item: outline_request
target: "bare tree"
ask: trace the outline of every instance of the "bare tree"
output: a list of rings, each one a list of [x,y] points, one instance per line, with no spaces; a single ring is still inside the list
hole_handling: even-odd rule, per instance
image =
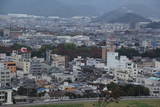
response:
[[[114,102],[118,103],[119,101],[120,94],[119,93],[119,89],[110,90],[106,89],[108,88],[104,86],[106,85],[99,84],[98,86],[99,96],[98,102],[97,102],[93,105],[96,107],[107,107],[108,104],[112,102]]]

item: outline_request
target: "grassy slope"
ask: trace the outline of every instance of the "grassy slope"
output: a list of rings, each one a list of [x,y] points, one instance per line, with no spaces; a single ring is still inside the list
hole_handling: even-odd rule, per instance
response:
[[[160,107],[160,100],[144,100],[140,101],[122,101],[118,103],[112,103],[106,106],[107,107]],[[80,104],[76,103],[78,104],[68,104],[54,105],[48,105],[34,106],[29,106],[32,107],[97,107],[92,105],[95,105],[92,103],[86,103]]]

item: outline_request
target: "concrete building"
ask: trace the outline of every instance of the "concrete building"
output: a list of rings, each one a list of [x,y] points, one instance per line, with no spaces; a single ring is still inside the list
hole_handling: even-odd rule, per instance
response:
[[[34,77],[35,75],[36,79],[42,79],[43,74],[46,74],[50,68],[50,66],[40,61],[41,60],[37,58],[33,58],[31,62],[30,68],[30,72]]]
[[[0,103],[5,104],[13,104],[12,97],[12,90],[10,89],[0,89]]]
[[[140,71],[140,70],[137,66],[137,64],[136,64],[130,60],[125,56],[119,56],[117,52],[108,52],[107,57],[107,66],[110,70],[113,69],[113,71],[112,71],[115,77],[116,78],[121,80],[130,81],[128,80],[135,81]]]
[[[108,52],[107,55],[107,67],[112,68],[117,68],[119,65],[119,57],[117,52]]]
[[[54,54],[51,55],[52,61],[52,66],[65,69],[65,68],[67,64],[66,60],[67,60],[65,56],[58,55]]]
[[[160,81],[159,83],[160,79],[160,78],[154,77],[149,77],[151,78],[146,78],[145,81],[145,87],[149,88],[150,92],[150,94],[151,96],[160,97]]]
[[[6,68],[5,67],[3,63],[0,63],[0,87],[6,88],[4,87],[10,87],[11,83],[11,71]]]
[[[51,53],[52,51],[51,50],[47,50],[46,53],[46,58],[45,59],[47,64],[51,64]]]
[[[23,66],[23,74],[29,74],[30,72],[30,70],[31,62],[27,61],[24,61],[22,62]]]
[[[113,43],[108,42],[110,43],[106,42],[106,46],[102,46],[102,60],[105,61],[106,65],[107,63],[107,53],[110,52],[115,52],[115,45],[114,47]]]
[[[137,65],[135,64],[125,56],[118,56],[120,55],[116,52],[108,52],[107,57],[107,67],[109,68],[113,68],[128,69],[132,69],[137,68]]]
[[[28,61],[31,59],[31,52],[22,52],[21,55],[23,60]]]
[[[127,70],[116,70],[118,71],[114,72],[116,74],[114,74],[117,80],[118,78],[118,80],[121,79],[119,80],[129,81],[127,80],[131,79],[129,74]]]
[[[6,54],[4,53],[0,53],[0,60],[5,60],[6,58]]]
[[[20,48],[22,49],[12,51],[12,57],[16,59],[19,58],[19,60],[28,61],[31,59],[31,51],[26,48]]]
[[[16,63],[17,62],[9,61],[4,63],[5,67],[11,71],[12,73],[16,73],[17,70]]]
[[[107,63],[106,60],[107,62],[107,48],[108,47],[104,46],[102,48],[102,60],[106,61],[104,62]]]

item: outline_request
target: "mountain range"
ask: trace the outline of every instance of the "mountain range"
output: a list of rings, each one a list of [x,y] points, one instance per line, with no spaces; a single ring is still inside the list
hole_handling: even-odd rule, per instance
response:
[[[94,21],[99,22],[103,22],[118,23],[129,23],[144,22],[149,22],[152,20],[145,18],[145,17],[138,14],[137,13],[132,11],[133,10],[126,9],[128,8],[122,7],[124,8],[120,8],[107,13],[95,19]]]
[[[58,16],[63,17],[82,16],[98,16],[104,14],[105,14],[116,9],[122,8],[124,7],[135,12],[136,14],[147,17],[160,17],[160,13],[159,8],[160,10],[159,4],[160,6],[160,0],[0,0],[0,14],[17,13],[31,14],[43,16]]]

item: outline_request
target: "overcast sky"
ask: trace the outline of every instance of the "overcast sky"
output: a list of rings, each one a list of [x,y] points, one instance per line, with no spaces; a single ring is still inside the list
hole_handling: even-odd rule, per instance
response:
[[[24,12],[19,9],[27,11],[37,10],[42,11],[41,7],[49,11],[53,11],[55,8],[52,7],[61,8],[65,7],[66,10],[68,8],[73,6],[75,7],[71,10],[74,10],[76,6],[84,5],[89,6],[91,6],[87,8],[90,9],[96,10],[100,13],[105,13],[123,6],[130,5],[134,4],[133,5],[137,4],[140,5],[144,5],[145,7],[152,8],[157,8],[153,10],[159,10],[160,2],[160,0],[0,0],[0,13],[13,12],[17,11]],[[87,9],[86,7],[85,9]]]

